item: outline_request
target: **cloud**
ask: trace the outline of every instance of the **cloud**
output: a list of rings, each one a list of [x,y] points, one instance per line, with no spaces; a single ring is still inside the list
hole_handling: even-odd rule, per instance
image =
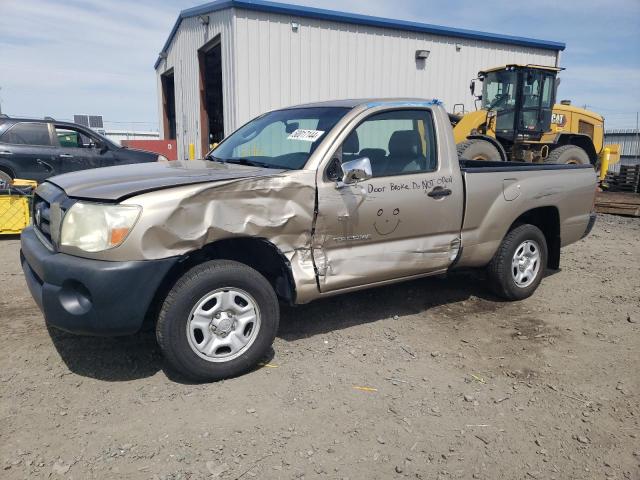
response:
[[[69,118],[75,113],[96,113],[115,120],[148,120],[150,128],[157,124],[155,75],[152,66],[153,59],[177,14],[170,5],[163,8],[132,8],[125,2],[100,2],[93,0],[81,1],[3,0],[0,10],[0,83],[4,111],[14,114],[39,116],[50,115],[61,118]]]
[[[156,78],[152,66],[180,10],[206,2],[195,0],[141,0],[134,2],[119,0],[0,0],[0,98],[4,110],[12,114],[47,115],[69,118],[75,113],[96,113],[117,121],[148,121],[152,127],[157,121]],[[568,69],[562,74],[561,97],[602,109],[610,125],[626,126],[631,117],[625,115],[639,110],[640,30],[637,26],[640,10],[639,0],[616,0],[603,8],[600,0],[582,0],[576,9],[576,3],[545,0],[530,2],[486,0],[480,4],[464,0],[394,0],[292,0],[304,5],[499,33],[541,38],[566,42],[567,49],[562,56],[562,64]]]
[[[605,117],[605,128],[633,128],[636,124],[636,113],[640,104],[640,69],[629,67],[622,67],[615,65],[581,66],[577,65],[561,73],[562,81],[559,90],[559,98],[570,98],[573,104],[580,107],[587,105],[588,109],[598,112]]]

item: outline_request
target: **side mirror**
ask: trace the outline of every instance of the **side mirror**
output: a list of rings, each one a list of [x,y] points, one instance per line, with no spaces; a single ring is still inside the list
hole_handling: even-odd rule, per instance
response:
[[[343,174],[341,183],[344,185],[349,185],[372,178],[372,169],[370,161],[366,156],[358,159],[342,163],[342,168]]]
[[[469,87],[472,96],[476,98],[477,99],[481,99],[482,97],[482,93],[479,95],[476,93],[477,81],[483,82],[483,78],[477,78],[472,80],[471,81]]]

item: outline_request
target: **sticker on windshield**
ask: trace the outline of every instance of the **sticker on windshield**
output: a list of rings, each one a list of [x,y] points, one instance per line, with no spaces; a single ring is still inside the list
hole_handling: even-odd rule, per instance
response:
[[[325,132],[324,131],[314,130],[298,129],[289,135],[288,140],[298,140],[303,141],[314,142],[318,140]]]

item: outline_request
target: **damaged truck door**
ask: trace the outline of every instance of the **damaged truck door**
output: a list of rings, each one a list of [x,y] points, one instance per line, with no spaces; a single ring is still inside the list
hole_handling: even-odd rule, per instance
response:
[[[318,215],[314,237],[314,254],[322,292],[387,281],[395,278],[425,275],[445,271],[458,251],[462,212],[463,191],[458,163],[449,161],[445,142],[436,142],[436,129],[430,108],[411,106],[371,114],[368,110],[354,118],[351,124],[336,141],[317,173],[318,195]],[[340,183],[332,165],[351,161],[364,158],[370,163],[371,179],[349,184]]]

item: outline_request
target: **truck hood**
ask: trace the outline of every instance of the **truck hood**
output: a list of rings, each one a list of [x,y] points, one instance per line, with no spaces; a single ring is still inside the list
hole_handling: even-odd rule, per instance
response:
[[[252,177],[271,176],[279,174],[287,170],[260,168],[235,164],[226,164],[202,160],[134,164],[80,171],[53,177],[47,180],[61,188],[71,197],[96,200],[117,201],[134,195],[156,190],[193,184]]]

